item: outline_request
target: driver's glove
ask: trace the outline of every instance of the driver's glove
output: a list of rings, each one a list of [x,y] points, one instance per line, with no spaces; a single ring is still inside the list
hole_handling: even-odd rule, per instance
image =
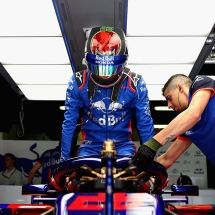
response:
[[[153,161],[157,151],[162,145],[157,141],[155,139],[151,138],[150,140],[146,142],[142,145],[139,148],[137,152],[131,159],[129,162],[130,166],[132,164],[136,166],[137,166],[138,169],[142,171],[145,168],[150,165],[152,161]]]

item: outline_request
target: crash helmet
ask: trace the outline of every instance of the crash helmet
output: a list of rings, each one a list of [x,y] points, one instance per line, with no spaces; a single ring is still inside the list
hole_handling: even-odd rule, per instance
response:
[[[111,80],[113,76],[121,77],[120,76],[127,63],[128,54],[125,35],[122,29],[112,27],[108,26],[103,26],[101,27],[96,27],[91,29],[85,47],[85,59],[88,70],[93,75],[94,79],[106,81]]]

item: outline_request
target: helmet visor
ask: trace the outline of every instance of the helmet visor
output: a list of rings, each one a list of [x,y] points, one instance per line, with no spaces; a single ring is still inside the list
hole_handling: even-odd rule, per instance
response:
[[[120,73],[125,66],[127,61],[127,55],[108,56],[103,56],[87,53],[86,55],[86,59],[88,63],[88,68],[90,71],[90,72],[103,77],[109,77],[116,74]]]

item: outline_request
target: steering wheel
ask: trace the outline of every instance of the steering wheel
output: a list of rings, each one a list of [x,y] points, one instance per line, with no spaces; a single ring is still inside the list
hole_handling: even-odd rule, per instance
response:
[[[56,167],[53,172],[52,176],[52,180],[51,182],[55,189],[61,192],[65,191],[64,185],[66,177],[74,172],[81,169],[81,165],[82,166],[86,165],[93,169],[97,169],[101,168],[101,155],[97,154],[91,154],[93,155],[79,157],[75,157],[60,163]],[[166,179],[167,179],[168,175],[164,166],[163,166],[159,163],[155,161],[154,160],[151,164],[140,173],[138,174],[144,173],[145,178],[150,179],[150,177],[154,177],[156,179],[155,181],[155,185],[160,186],[165,183]],[[116,168],[124,170],[129,167],[128,163],[131,158],[131,156],[119,155],[117,155],[116,162]]]

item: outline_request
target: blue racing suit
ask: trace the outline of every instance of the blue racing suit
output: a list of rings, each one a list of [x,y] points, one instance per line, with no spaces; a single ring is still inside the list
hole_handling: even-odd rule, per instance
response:
[[[69,159],[72,137],[76,127],[76,123],[79,117],[79,109],[83,109],[81,116],[82,120],[82,143],[79,149],[78,156],[84,156],[92,154],[99,154],[103,149],[103,142],[109,139],[113,141],[115,145],[115,149],[119,154],[126,155],[134,155],[136,151],[135,146],[131,139],[132,131],[132,115],[134,109],[135,116],[137,120],[137,127],[140,137],[141,143],[145,142],[154,136],[154,128],[153,121],[151,117],[148,94],[147,88],[143,78],[134,73],[129,72],[127,76],[121,84],[117,101],[115,102],[111,101],[111,96],[113,87],[105,88],[98,86],[95,87],[95,93],[92,99],[88,98],[88,83],[90,79],[86,70],[73,74],[69,82],[66,94],[66,99],[65,104],[66,110],[64,116],[65,119],[62,126],[61,153],[61,161]],[[76,83],[78,79],[79,84]]]

